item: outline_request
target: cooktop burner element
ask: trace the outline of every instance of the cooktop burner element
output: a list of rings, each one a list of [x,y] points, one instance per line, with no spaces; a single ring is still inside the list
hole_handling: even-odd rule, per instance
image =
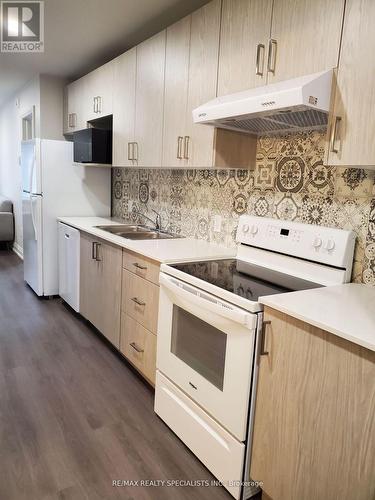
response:
[[[312,288],[320,287],[321,285],[304,280],[272,270],[239,260],[233,259],[222,259],[224,260],[204,261],[171,265],[171,267],[216,286],[227,291],[252,301],[257,301],[259,297],[268,295]]]

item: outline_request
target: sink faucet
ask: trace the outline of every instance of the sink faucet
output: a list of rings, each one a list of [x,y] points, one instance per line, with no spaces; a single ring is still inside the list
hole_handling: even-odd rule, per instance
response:
[[[161,215],[156,210],[152,209],[151,209],[156,215],[156,219],[155,221],[146,215],[140,212],[136,212],[137,214],[137,215],[141,216],[150,222],[154,225],[155,225],[156,230],[160,231],[161,229]]]

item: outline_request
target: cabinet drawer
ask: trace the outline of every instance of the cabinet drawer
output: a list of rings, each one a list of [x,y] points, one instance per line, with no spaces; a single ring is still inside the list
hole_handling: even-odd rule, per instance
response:
[[[156,262],[146,258],[138,254],[130,252],[123,250],[123,268],[124,268],[133,273],[158,285],[159,283],[159,277],[160,265]]]
[[[139,371],[155,386],[156,362],[156,336],[150,332],[132,318],[126,314],[122,312],[121,329],[121,337],[120,350]]]
[[[153,333],[157,334],[158,307],[159,303],[159,287],[152,283],[125,270],[123,270],[122,291],[122,310],[142,325]]]

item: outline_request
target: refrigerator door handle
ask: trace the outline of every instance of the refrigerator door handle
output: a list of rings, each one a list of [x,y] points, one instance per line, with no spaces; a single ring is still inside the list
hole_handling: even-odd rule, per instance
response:
[[[33,208],[33,199],[39,197],[35,195],[30,195],[30,206],[31,218],[34,231],[34,235],[35,241],[38,241],[37,228],[36,229],[35,218]]]

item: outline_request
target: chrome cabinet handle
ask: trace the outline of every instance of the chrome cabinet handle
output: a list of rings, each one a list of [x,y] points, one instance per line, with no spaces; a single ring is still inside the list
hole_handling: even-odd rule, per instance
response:
[[[95,114],[97,111],[97,99],[95,96],[93,99],[93,110]]]
[[[340,116],[336,116],[334,122],[334,124],[332,128],[331,139],[331,152],[335,153],[339,153],[339,148],[336,148],[335,145],[338,139],[338,133],[342,119]]]
[[[103,261],[101,260],[103,259],[99,257],[99,249],[101,246],[101,244],[100,243],[96,243],[96,253],[95,260],[99,262]]]
[[[144,306],[147,304],[136,297],[134,297],[130,299],[138,305],[140,306]]]
[[[142,265],[136,262],[132,264],[134,265],[133,266],[137,268],[138,269],[143,270],[147,270],[147,266]]]
[[[177,159],[182,159],[182,146],[183,138],[182,136],[178,136],[177,141]]]
[[[183,158],[185,159],[189,159],[189,144],[190,138],[189,136],[185,136],[184,139],[184,153]]]
[[[136,142],[131,143],[133,144],[133,156],[132,160],[134,161],[138,161],[138,143]]]
[[[102,112],[102,98],[101,96],[97,96],[98,103],[97,108],[97,112],[100,113]]]
[[[133,160],[131,152],[132,146],[133,143],[129,142],[128,143],[128,158],[129,162],[131,160]]]
[[[72,127],[71,116],[73,115],[69,114],[68,115],[68,127]]]
[[[72,114],[72,119],[73,127],[76,127],[77,125],[77,114],[75,113]]]
[[[268,60],[267,65],[267,70],[273,74],[275,74],[276,59],[277,53],[277,41],[274,39],[270,39],[269,42]]]
[[[92,244],[92,259],[95,260],[96,260],[97,244],[98,243],[94,242]]]
[[[141,348],[134,342],[132,342],[128,344],[135,350],[135,351],[139,353],[143,353],[144,351],[145,350]]]
[[[257,45],[256,58],[256,75],[259,76],[263,76],[264,72],[264,61],[265,45],[260,43]],[[260,67],[260,61],[261,51],[262,53],[262,59],[261,70]]]
[[[266,340],[266,330],[267,326],[271,324],[271,321],[264,321],[262,325],[261,338],[260,355],[269,355],[269,351],[266,351],[266,346],[265,348]]]

